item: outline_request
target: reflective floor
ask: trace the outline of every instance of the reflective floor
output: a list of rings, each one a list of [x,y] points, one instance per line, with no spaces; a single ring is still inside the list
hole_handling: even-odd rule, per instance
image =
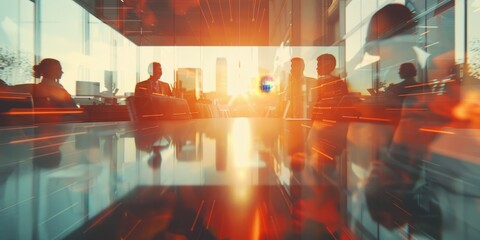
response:
[[[480,131],[476,129],[447,126],[436,128],[437,132],[423,131],[426,135],[407,131],[406,138],[413,137],[414,144],[428,153],[422,155],[408,144],[398,144],[402,134],[398,126],[368,122],[344,122],[332,123],[297,120],[232,118],[228,119],[199,119],[183,121],[139,123],[83,123],[21,127],[5,127],[0,129],[0,231],[3,239],[476,239],[480,234],[479,179]]]

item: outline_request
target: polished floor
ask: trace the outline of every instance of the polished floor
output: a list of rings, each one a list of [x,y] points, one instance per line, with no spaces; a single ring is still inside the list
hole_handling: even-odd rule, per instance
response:
[[[1,239],[477,239],[480,235],[479,208],[480,184],[480,131],[476,129],[447,126],[432,128],[422,127],[424,135],[413,133],[403,135],[400,127],[389,124],[364,121],[328,123],[319,121],[273,119],[232,118],[228,119],[202,119],[138,123],[128,122],[52,124],[24,127],[0,127],[0,225]],[[412,141],[416,147],[401,142],[402,137]]]

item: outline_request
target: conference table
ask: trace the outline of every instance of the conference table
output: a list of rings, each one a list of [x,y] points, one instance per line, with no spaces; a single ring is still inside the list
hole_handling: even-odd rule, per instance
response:
[[[442,236],[458,236],[465,239],[479,232],[478,224],[472,220],[479,216],[478,197],[475,187],[467,193],[431,187],[419,196],[427,197],[429,206],[440,206],[439,211],[453,217],[444,220],[434,210],[412,215],[429,221],[410,221],[405,225],[390,228],[372,218],[362,195],[361,187],[368,169],[354,155],[363,156],[362,142],[356,133],[371,129],[370,134],[390,131],[390,126],[373,123],[354,124],[346,122],[334,126],[304,119],[250,118],[212,118],[169,121],[71,123],[0,127],[0,231],[3,239],[375,239],[387,236],[401,236],[407,232],[418,235],[433,234],[427,223],[438,224]],[[324,128],[345,135],[345,144],[333,155],[329,155],[318,146]],[[462,156],[454,155],[455,149],[445,150],[445,138],[431,147],[444,149],[436,153],[443,164],[461,161]],[[466,186],[477,179],[474,175],[478,165],[471,153],[468,170],[472,171],[467,181],[460,175],[448,175]],[[452,228],[440,227],[448,221],[457,223]],[[413,224],[418,224],[420,231],[411,231]],[[436,174],[442,171],[436,165]],[[479,134],[472,130],[469,134]]]

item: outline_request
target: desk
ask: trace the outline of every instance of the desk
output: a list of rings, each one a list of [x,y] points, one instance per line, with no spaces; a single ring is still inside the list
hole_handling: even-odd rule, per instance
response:
[[[406,230],[402,227],[390,230],[374,222],[362,202],[361,192],[356,191],[362,179],[345,156],[334,159],[345,162],[348,170],[336,172],[354,183],[350,186],[324,179],[317,170],[318,160],[312,157],[309,141],[296,141],[296,151],[290,151],[288,140],[310,126],[303,122],[278,119],[219,118],[175,121],[141,122],[118,122],[51,124],[25,127],[0,127],[0,230],[4,239],[117,239],[121,238],[150,239],[175,233],[204,240],[212,236],[222,239],[250,239],[254,236],[260,239],[319,239],[346,234],[373,239],[388,236],[403,236]],[[478,219],[480,215],[477,205],[461,205],[465,196],[454,192],[442,192],[442,200],[456,196],[455,206],[450,212],[455,215],[455,222],[465,223],[464,219]],[[479,229],[477,223],[471,221],[468,229],[444,227],[438,228],[442,235],[467,239]],[[470,196],[469,204],[478,201],[478,197]],[[354,148],[363,146],[346,146],[355,154]],[[369,139],[360,139],[359,144],[367,143]],[[443,208],[453,207],[452,204],[442,204]],[[320,127],[313,134],[322,135]],[[371,124],[372,131],[376,131],[376,124]],[[412,223],[418,229],[425,226]],[[437,190],[432,188],[432,194],[438,194]],[[450,152],[459,151],[453,147]],[[456,211],[463,207],[463,212]]]
[[[101,122],[122,121],[129,121],[130,119],[127,106],[125,105],[84,105],[80,107],[84,109],[85,119],[86,122]]]

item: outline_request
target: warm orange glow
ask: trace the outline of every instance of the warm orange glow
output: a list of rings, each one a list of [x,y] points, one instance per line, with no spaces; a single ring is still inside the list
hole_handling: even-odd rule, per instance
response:
[[[80,132],[78,133],[67,134],[53,135],[55,136],[42,137],[26,139],[22,140],[10,141],[10,144],[24,143],[28,142],[32,142],[37,141],[50,139],[57,138],[73,136],[85,134],[88,132]]]
[[[255,212],[254,221],[253,219],[252,234],[252,240],[256,240],[260,239],[261,229],[260,212],[258,207],[257,207]]]

